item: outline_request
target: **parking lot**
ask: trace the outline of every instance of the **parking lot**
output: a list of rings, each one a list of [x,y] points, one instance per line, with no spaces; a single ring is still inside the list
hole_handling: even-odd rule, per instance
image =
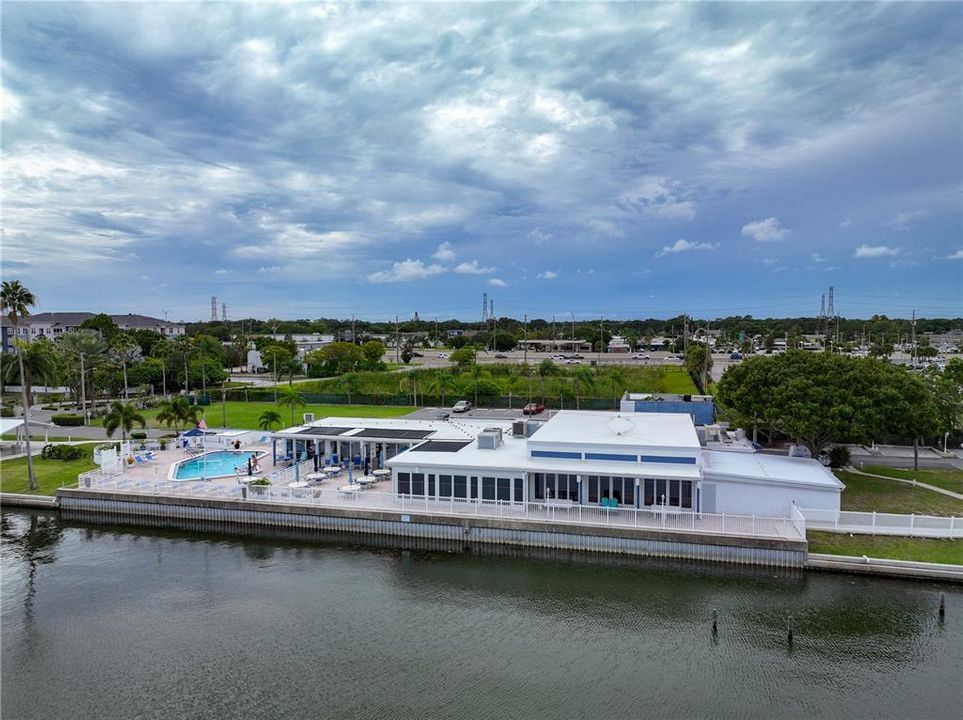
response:
[[[521,408],[513,409],[500,409],[476,408],[464,413],[453,413],[450,408],[427,407],[420,408],[405,416],[406,419],[430,420],[437,419],[447,413],[453,418],[467,418],[501,420],[511,420],[523,417]],[[549,419],[555,411],[546,410],[536,416],[529,416],[535,419]]]

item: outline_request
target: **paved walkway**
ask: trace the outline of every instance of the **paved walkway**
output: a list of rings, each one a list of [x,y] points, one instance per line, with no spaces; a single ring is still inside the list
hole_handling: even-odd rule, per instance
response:
[[[963,565],[954,565],[872,558],[867,557],[843,556],[810,553],[804,566],[809,569],[827,570],[923,579],[937,579],[963,583]]]
[[[847,467],[845,471],[859,475],[895,481],[942,494],[959,500],[963,500],[963,495],[955,492],[917,481],[889,476],[870,473],[851,467]]]

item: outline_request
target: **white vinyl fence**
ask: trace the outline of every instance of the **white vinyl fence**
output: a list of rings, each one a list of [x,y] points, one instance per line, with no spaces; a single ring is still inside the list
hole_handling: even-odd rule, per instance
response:
[[[925,515],[823,510],[799,508],[805,519],[806,527],[813,530],[824,530],[843,533],[926,537],[939,538],[963,538],[963,519],[954,517],[942,517]]]

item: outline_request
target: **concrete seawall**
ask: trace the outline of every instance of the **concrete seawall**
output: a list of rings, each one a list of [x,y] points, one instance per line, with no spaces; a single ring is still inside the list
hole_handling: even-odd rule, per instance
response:
[[[715,535],[634,528],[579,526],[497,518],[432,515],[384,510],[322,507],[280,503],[189,497],[152,496],[65,488],[57,493],[61,509],[75,516],[87,513],[136,518],[191,520],[239,525],[254,525],[324,532],[339,532],[439,540],[473,544],[496,544],[665,558],[678,558],[752,565],[799,568],[805,565],[807,544],[803,541]]]
[[[47,496],[11,493],[0,493],[0,507],[18,507],[33,508],[56,509],[58,505],[58,498],[51,496]]]

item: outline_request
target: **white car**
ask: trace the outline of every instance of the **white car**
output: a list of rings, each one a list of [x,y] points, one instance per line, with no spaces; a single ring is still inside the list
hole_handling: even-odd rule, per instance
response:
[[[651,357],[647,354],[637,353],[632,356],[633,359],[640,360],[649,360],[650,358]]]
[[[566,359],[563,364],[570,365],[578,365],[582,363],[578,360],[574,359]]]
[[[450,355],[447,353],[439,353],[437,357],[440,359],[449,359]]]
[[[472,406],[470,402],[463,400],[456,402],[452,409],[453,412],[458,413],[463,413],[471,410]]]

